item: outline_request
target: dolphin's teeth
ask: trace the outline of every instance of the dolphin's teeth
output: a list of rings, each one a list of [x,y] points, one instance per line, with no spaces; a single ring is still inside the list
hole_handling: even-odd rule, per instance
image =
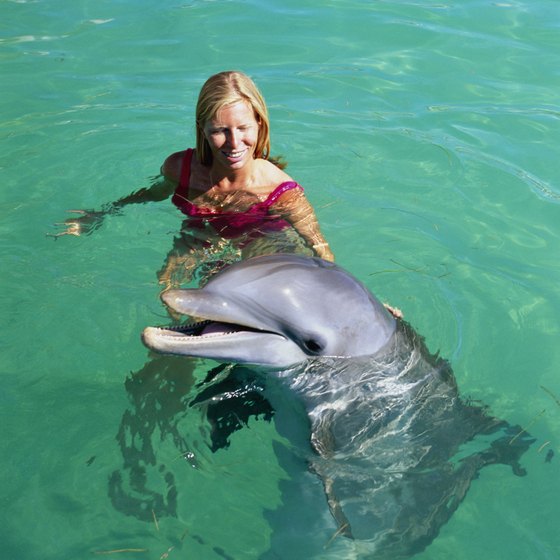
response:
[[[201,321],[178,325],[162,326],[156,328],[164,334],[166,331],[170,337],[174,335],[188,337],[204,337],[204,338],[225,336],[235,334],[241,332],[247,332],[256,331],[256,329],[242,325],[209,320]]]
[[[180,325],[176,325],[166,326],[159,327],[159,329],[165,331],[169,331],[182,334],[186,336],[197,336],[201,334],[206,326],[212,322],[208,320],[203,321],[190,323]]]

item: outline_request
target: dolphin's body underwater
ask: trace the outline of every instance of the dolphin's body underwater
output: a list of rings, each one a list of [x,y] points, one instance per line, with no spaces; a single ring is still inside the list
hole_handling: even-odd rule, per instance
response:
[[[364,285],[338,266],[316,258],[293,255],[274,255],[237,262],[214,277],[202,289],[172,290],[162,295],[166,304],[176,311],[203,321],[183,327],[145,328],[142,341],[157,352],[209,358],[224,362],[266,365],[300,396],[311,423],[311,442],[315,453],[309,464],[322,479],[331,511],[343,535],[361,541],[376,558],[400,558],[410,556],[429,544],[463,499],[471,483],[483,466],[496,463],[509,464],[517,475],[525,474],[518,461],[532,441],[520,429],[488,415],[482,406],[466,403],[459,397],[456,383],[448,362],[430,355],[421,339],[405,322],[395,319]]]

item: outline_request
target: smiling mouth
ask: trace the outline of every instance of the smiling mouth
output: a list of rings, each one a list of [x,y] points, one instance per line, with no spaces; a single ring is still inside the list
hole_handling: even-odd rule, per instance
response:
[[[248,150],[243,150],[239,151],[231,152],[222,151],[225,157],[231,160],[236,160],[240,159],[244,156],[247,151]]]

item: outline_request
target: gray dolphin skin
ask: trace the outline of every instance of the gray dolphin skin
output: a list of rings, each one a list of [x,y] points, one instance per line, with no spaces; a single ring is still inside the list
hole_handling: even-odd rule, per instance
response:
[[[427,547],[463,500],[471,483],[484,466],[500,463],[510,465],[516,475],[526,474],[518,462],[533,440],[523,431],[489,415],[485,407],[461,400],[449,363],[428,353],[423,341],[405,321],[395,319],[362,283],[338,266],[315,258],[293,255],[275,255],[250,259],[234,264],[211,279],[204,288],[169,291],[162,296],[167,306],[200,322],[178,327],[147,327],[142,334],[145,345],[157,352],[209,358],[223,362],[267,365],[258,369],[259,375],[278,380],[301,401],[311,422],[309,467],[323,482],[328,505],[337,526],[336,536],[361,551],[354,557],[384,559],[408,558]]]

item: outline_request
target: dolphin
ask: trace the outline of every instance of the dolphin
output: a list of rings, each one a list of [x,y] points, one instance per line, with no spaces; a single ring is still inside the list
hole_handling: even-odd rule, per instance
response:
[[[293,255],[271,255],[238,262],[215,276],[202,289],[172,290],[163,293],[162,298],[166,305],[181,314],[204,319],[191,325],[169,328],[147,327],[142,334],[144,344],[157,352],[209,358],[224,362],[247,363],[279,367],[284,367],[319,357],[347,357],[373,355],[390,340],[396,329],[396,320],[365,287],[341,268],[322,259]]]
[[[156,352],[214,359],[221,362],[259,365],[258,371],[281,381],[299,397],[309,419],[312,452],[308,467],[322,479],[330,511],[338,527],[337,534],[357,542],[376,558],[406,558],[426,548],[459,505],[482,467],[497,463],[508,464],[518,476],[526,473],[518,462],[533,440],[519,428],[491,416],[483,405],[462,400],[449,362],[429,353],[422,338],[404,321],[395,318],[361,282],[337,265],[317,258],[288,254],[257,257],[231,265],[209,280],[203,288],[166,291],[161,298],[168,307],[197,321],[172,327],[147,327],[142,334],[144,344]]]

